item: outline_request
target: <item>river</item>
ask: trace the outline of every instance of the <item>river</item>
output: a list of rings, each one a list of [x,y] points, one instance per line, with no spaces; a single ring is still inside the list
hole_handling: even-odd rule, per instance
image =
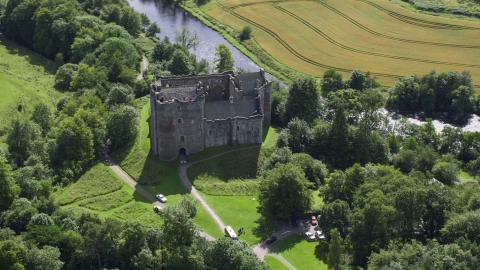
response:
[[[235,67],[239,67],[246,70],[254,71],[258,71],[259,67],[249,58],[233,46],[219,34],[185,11],[177,5],[164,0],[129,0],[130,5],[137,11],[146,14],[152,22],[156,22],[161,27],[161,33],[157,36],[163,39],[167,35],[173,43],[174,42],[176,29],[180,29],[184,26],[193,31],[196,31],[200,37],[200,42],[196,49],[190,49],[191,53],[195,53],[198,59],[205,58],[211,65],[214,61],[215,47],[222,43],[227,45],[232,52],[235,62]]]

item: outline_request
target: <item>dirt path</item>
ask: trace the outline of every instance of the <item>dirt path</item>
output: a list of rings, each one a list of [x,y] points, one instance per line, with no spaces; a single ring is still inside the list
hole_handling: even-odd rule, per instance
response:
[[[143,70],[144,72],[148,67],[149,63],[147,58],[144,56],[143,55],[142,62],[142,66],[140,74],[137,76],[137,80],[138,80],[142,79],[143,75],[142,77]]]
[[[104,160],[109,167],[114,172],[126,183],[140,193],[150,201],[156,205],[162,207],[163,209],[166,205],[162,203],[157,200],[156,197],[142,187],[119,166],[114,159],[109,155],[104,156]],[[214,241],[216,239],[204,232],[200,232],[200,235],[205,237],[206,239],[210,241]]]
[[[225,225],[218,215],[211,208],[205,201],[188,179],[187,172],[188,168],[192,165],[202,161],[208,160],[235,151],[243,149],[258,147],[260,146],[251,146],[253,147],[248,147],[236,149],[218,154],[204,159],[182,165],[179,166],[179,174],[181,179],[184,184],[194,197],[198,199],[202,205],[216,222],[220,230],[223,232]],[[287,223],[283,225],[283,229],[274,233],[274,234],[279,240],[290,235],[302,233],[303,229],[302,226],[295,228],[292,227]],[[263,242],[253,247],[253,249],[258,258],[263,261],[271,246],[266,244],[267,243]],[[310,228],[306,229],[309,230]]]

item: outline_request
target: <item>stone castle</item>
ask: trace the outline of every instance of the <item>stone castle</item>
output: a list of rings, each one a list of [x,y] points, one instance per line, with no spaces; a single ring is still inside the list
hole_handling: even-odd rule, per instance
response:
[[[265,72],[261,69],[259,72],[240,74],[236,75],[231,71],[220,74],[179,76],[165,77],[156,76],[150,92],[151,112],[151,134],[150,134],[152,150],[161,160],[168,161],[173,160],[181,154],[186,155],[196,153],[213,146],[261,143],[263,127],[271,124],[271,83],[265,77]]]

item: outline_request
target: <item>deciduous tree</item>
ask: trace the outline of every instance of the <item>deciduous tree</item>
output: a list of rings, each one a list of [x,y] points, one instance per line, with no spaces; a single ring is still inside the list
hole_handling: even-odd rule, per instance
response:
[[[289,91],[289,95],[288,99],[286,103],[286,119],[288,122],[292,119],[296,117],[300,119],[305,121],[310,124],[316,119],[318,118],[319,102],[319,95],[316,84],[313,78],[309,77],[300,77],[302,78],[295,79],[290,87]]]
[[[267,173],[267,174],[262,185],[260,185],[259,204],[258,211],[266,215],[272,215],[284,219],[288,219],[293,215],[303,213],[311,208],[313,201],[312,192],[309,188],[312,184],[306,179],[301,169],[291,164],[280,164]]]
[[[234,59],[232,54],[229,48],[224,44],[219,44],[215,49],[215,60],[214,58],[215,67],[216,71],[220,73],[225,72],[223,71],[233,70],[234,66]]]

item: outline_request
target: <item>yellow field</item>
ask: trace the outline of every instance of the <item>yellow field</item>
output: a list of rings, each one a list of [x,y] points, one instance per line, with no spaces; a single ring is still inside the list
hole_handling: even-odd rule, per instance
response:
[[[228,0],[227,1],[212,3],[208,14],[221,22],[239,30],[248,25],[252,28],[254,38],[263,49],[276,59],[286,65],[303,72],[317,76],[321,76],[325,70],[331,68],[344,73],[344,78],[348,78],[351,71],[355,69],[372,72],[383,85],[392,85],[397,78],[414,74],[423,75],[434,69],[440,72],[470,70],[475,83],[480,88],[480,23],[438,17],[411,12],[385,0],[363,0],[299,1],[292,0],[275,1]]]

